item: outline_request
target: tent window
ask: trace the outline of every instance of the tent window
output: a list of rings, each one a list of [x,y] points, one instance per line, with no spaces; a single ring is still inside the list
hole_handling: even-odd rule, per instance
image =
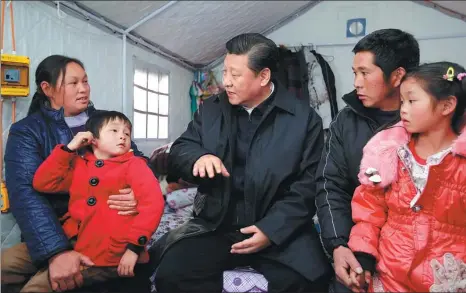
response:
[[[169,105],[170,96],[169,89],[169,74],[160,71],[143,68],[136,68],[134,72],[133,91],[133,135],[134,139],[168,139],[168,127]]]

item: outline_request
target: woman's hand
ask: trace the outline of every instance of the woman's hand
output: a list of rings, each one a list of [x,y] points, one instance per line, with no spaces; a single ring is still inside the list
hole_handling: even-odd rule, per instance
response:
[[[85,256],[78,252],[72,250],[60,253],[52,257],[49,261],[49,278],[53,291],[57,291],[60,292],[72,290],[77,287],[81,287],[83,284],[83,277],[81,273],[80,266],[93,266],[94,264],[89,257]]]
[[[138,215],[137,206],[137,201],[131,188],[127,188],[119,190],[120,194],[116,195],[110,195],[107,202],[110,209],[118,210],[119,215]]]

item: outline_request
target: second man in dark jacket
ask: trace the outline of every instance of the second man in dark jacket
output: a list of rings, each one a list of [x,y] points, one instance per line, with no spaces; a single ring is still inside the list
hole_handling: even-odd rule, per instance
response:
[[[350,267],[354,270],[370,265],[370,261],[353,255],[347,244],[351,229],[353,225],[351,209],[351,202],[354,191],[359,184],[358,176],[363,147],[375,133],[385,127],[398,122],[400,102],[399,87],[402,77],[412,69],[419,65],[419,45],[412,35],[397,29],[382,29],[369,34],[358,42],[352,52],[356,54],[353,60],[354,84],[355,90],[342,98],[348,105],[339,112],[330,125],[328,137],[317,172],[317,197],[316,202],[323,243],[329,255],[333,257],[337,279],[331,289],[336,292],[342,292],[351,286],[348,271]]]

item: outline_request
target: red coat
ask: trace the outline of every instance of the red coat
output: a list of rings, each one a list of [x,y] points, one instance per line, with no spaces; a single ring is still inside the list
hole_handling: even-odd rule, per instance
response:
[[[68,208],[70,217],[63,226],[68,238],[77,235],[75,250],[91,258],[96,266],[118,266],[119,262],[129,243],[139,246],[144,246],[158,227],[163,212],[164,202],[160,187],[156,178],[148,167],[145,160],[135,156],[131,151],[124,155],[106,160],[98,160],[90,151],[81,157],[74,153],[68,152],[62,149],[62,145],[57,145],[49,156],[36,171],[33,182],[33,187],[40,192],[49,193],[70,193],[70,199]],[[137,208],[138,214],[134,216],[127,216],[117,215],[118,211],[110,209],[107,203],[109,195],[119,194],[119,189],[131,187],[137,200]],[[140,255],[138,262],[147,262],[149,256],[144,248]]]
[[[430,167],[427,182],[419,199],[415,201],[417,192],[409,171],[402,159],[406,153],[399,147],[407,144],[411,137],[400,124],[379,133],[365,146],[359,177],[361,184],[356,190],[352,202],[352,214],[355,224],[351,232],[349,246],[354,252],[365,253],[373,256],[376,261],[377,275],[369,291],[396,292],[465,292],[466,288],[466,131],[453,144],[452,151],[437,164]],[[368,168],[375,168],[379,173],[381,183],[373,183],[365,173]]]

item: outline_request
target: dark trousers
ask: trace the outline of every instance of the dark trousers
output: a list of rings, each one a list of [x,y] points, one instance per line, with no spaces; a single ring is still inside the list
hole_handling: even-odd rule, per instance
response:
[[[10,248],[3,250],[1,256],[1,292],[53,292],[49,280],[49,272],[47,267],[39,269],[34,266],[31,259],[25,243],[20,243]],[[150,292],[151,286],[150,280],[153,270],[153,265],[149,264],[136,264],[134,271],[136,277],[128,278],[118,278],[117,267],[98,267],[82,268],[82,273],[84,281],[84,287],[73,290],[73,292]]]
[[[351,293],[352,291],[352,290],[348,288],[337,280],[335,276],[330,284],[329,288],[329,292],[332,293]]]
[[[155,275],[155,283],[158,293],[189,292],[208,293],[213,292],[218,293],[222,292],[223,284],[223,271],[232,269],[238,266],[250,266],[262,274],[268,280],[268,293],[301,292],[327,292],[330,276],[321,278],[315,282],[311,282],[292,269],[280,263],[261,257],[256,254],[240,255],[230,253],[232,244],[237,242],[235,235],[214,232],[200,236],[183,239],[173,245],[162,258]]]

